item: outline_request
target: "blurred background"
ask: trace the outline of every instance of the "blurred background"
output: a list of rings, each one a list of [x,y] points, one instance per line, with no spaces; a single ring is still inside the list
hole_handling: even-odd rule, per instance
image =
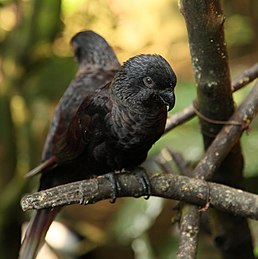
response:
[[[20,207],[20,199],[26,193],[36,191],[39,178],[25,179],[23,175],[40,162],[42,148],[56,104],[76,72],[76,66],[69,43],[72,36],[82,30],[91,29],[103,36],[113,47],[121,62],[132,56],[142,53],[159,53],[167,59],[177,74],[178,80],[176,91],[176,105],[171,114],[181,110],[191,104],[195,97],[195,85],[192,70],[185,25],[176,0],[133,0],[129,1],[109,0],[46,0],[42,1],[24,0],[0,0],[0,258],[16,258],[21,238],[21,225],[30,218],[30,213],[23,213]],[[164,258],[174,258],[177,246],[178,228],[175,223],[177,214],[175,202],[152,197],[148,200],[128,198],[119,200],[114,204],[104,201],[94,205],[84,206],[68,206],[57,219],[69,228],[57,223],[48,236],[49,244],[58,252],[55,256],[46,247],[45,253],[37,258],[133,258],[141,259]],[[223,7],[226,18],[225,29],[232,79],[258,60],[258,0],[233,0],[223,2]],[[149,158],[167,164],[176,170],[166,149],[167,146],[181,153],[190,164],[196,163],[203,153],[202,140],[196,118],[162,137],[149,153]],[[257,156],[258,142],[257,120],[251,127],[250,133],[243,136],[242,143],[245,160],[245,174],[247,178],[247,189],[257,188],[258,164]],[[199,258],[219,258],[206,231],[202,231]],[[242,102],[251,85],[233,95],[236,103]],[[153,160],[146,163],[147,168],[155,172],[162,170]],[[251,222],[254,237],[258,235],[257,222]]]

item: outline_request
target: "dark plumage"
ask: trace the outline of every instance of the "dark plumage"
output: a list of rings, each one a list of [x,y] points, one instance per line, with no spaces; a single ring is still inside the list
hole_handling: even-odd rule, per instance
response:
[[[112,50],[108,45],[100,43],[101,37],[92,32],[84,32],[77,35],[78,39],[75,43],[75,54],[80,65],[77,78],[70,86],[60,101],[56,111],[43,153],[43,166],[39,166],[33,173],[44,170],[41,179],[40,189],[45,189],[57,185],[98,175],[125,168],[132,168],[142,163],[146,158],[148,151],[164,132],[167,115],[167,106],[172,109],[175,101],[174,94],[174,88],[176,84],[176,76],[167,61],[159,55],[140,55],[132,58],[125,62],[118,72],[119,64]],[[23,246],[20,258],[33,258],[40,243],[35,241],[43,238],[58,209],[37,211],[37,215],[42,215],[44,226],[35,231],[41,218],[36,216],[29,230]],[[98,50],[87,47],[88,43],[83,34],[87,33],[96,38],[95,42]],[[27,251],[25,257],[23,251]],[[79,84],[79,88],[74,87]]]

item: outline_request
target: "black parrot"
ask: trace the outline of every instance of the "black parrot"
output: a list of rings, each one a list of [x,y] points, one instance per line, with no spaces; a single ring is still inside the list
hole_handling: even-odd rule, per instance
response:
[[[76,78],[69,86],[57,107],[43,152],[42,164],[30,172],[29,175],[41,172],[40,190],[49,188],[58,185],[91,177],[95,175],[99,175],[137,166],[145,160],[149,149],[163,134],[167,117],[167,110],[171,110],[175,104],[174,89],[176,82],[176,76],[167,61],[159,55],[139,55],[129,59],[121,67],[112,49],[103,38],[91,31],[86,31],[77,34],[72,40],[79,67]],[[20,250],[20,259],[30,259],[35,257],[49,227],[60,208],[38,210],[30,223]]]

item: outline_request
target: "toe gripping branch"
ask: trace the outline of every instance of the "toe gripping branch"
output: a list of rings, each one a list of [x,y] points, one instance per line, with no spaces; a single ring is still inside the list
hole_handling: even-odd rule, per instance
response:
[[[115,172],[111,172],[104,175],[104,177],[110,181],[112,190],[110,202],[113,203],[115,203],[116,200],[119,195],[121,190],[121,186],[116,176],[116,173]]]
[[[135,177],[139,184],[141,185],[143,193],[145,194],[145,199],[147,199],[150,197],[151,193],[151,186],[148,174],[147,173],[144,168],[140,167],[137,167],[132,170],[130,170]],[[112,190],[110,202],[114,204],[116,200],[120,195],[122,189],[119,181],[117,177],[117,173],[115,172],[111,172],[109,173],[104,175],[104,177],[110,181]]]
[[[137,180],[141,185],[143,189],[144,194],[145,192],[145,197],[144,197],[147,201],[151,195],[151,186],[149,177],[145,169],[141,167],[136,167],[132,172],[134,176],[135,176]]]

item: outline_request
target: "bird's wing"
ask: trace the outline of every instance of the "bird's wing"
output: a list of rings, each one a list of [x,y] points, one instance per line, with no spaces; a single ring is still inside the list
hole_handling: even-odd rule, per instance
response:
[[[85,114],[85,116],[81,118],[78,124],[76,124],[74,119],[79,108],[83,102],[85,108],[89,104],[91,99],[94,92],[93,89],[97,89],[103,86],[107,81],[112,80],[112,75],[107,73],[106,79],[102,78],[104,75],[100,76],[93,74],[82,78],[77,79],[71,82],[70,86],[68,88],[61,99],[56,109],[52,123],[44,146],[42,157],[42,163],[38,166],[27,173],[26,176],[32,176],[37,174],[41,172],[52,168],[56,166],[60,160],[56,155],[57,151],[59,156],[64,162],[64,157],[70,157],[65,155],[67,153],[61,154],[61,150],[62,151],[66,152],[66,148],[59,148],[60,143],[65,143],[66,139],[67,129],[73,120],[73,127],[78,126],[77,130],[73,129],[71,132],[77,134],[82,125],[86,131],[87,126],[90,122],[89,118]],[[76,139],[76,135],[74,138],[67,138],[71,146],[71,139]],[[76,152],[75,152],[72,157],[76,157]],[[79,149],[78,150],[78,156],[79,154]],[[65,147],[68,145],[63,145]]]
[[[53,151],[57,155],[59,159],[59,163],[63,163],[63,162],[72,160],[79,156],[82,152],[89,141],[90,137],[90,131],[92,120],[92,116],[86,113],[82,114],[80,112],[80,108],[79,108],[72,118],[66,131],[56,140],[56,144]],[[88,95],[83,102],[80,107],[83,105],[85,110],[90,110],[92,99],[93,95]]]
[[[100,72],[88,74],[83,77],[80,77],[72,81],[59,102],[56,108],[54,116],[44,147],[42,155],[42,161],[48,160],[50,157],[54,155],[54,150],[56,150],[56,145],[60,138],[62,138],[64,133],[67,129],[72,120],[76,113],[79,107],[85,99],[89,99],[89,96],[97,89],[101,87],[108,81],[112,80],[112,75],[106,74],[101,71]]]
[[[103,127],[104,122],[104,118],[106,114],[109,110],[109,105],[110,101],[108,91],[107,91],[109,84],[104,87],[96,91],[92,92],[87,96],[79,107],[76,113],[71,120],[69,125],[66,131],[62,136],[56,143],[54,153],[58,158],[59,163],[63,163],[75,159],[82,154],[82,153],[89,144],[91,142],[96,138],[95,134],[98,127]]]
[[[78,65],[78,71],[75,80],[72,81],[62,97],[57,106],[51,126],[45,143],[42,155],[42,164],[41,164],[27,174],[29,176],[34,175],[57,165],[58,160],[55,154],[58,143],[63,142],[64,137],[68,127],[70,124],[83,100],[93,91],[99,89],[112,80],[115,74],[120,68],[119,62],[113,50],[103,37],[92,31],[84,31],[77,34],[72,38],[71,42]],[[73,158],[76,154],[74,152]]]

